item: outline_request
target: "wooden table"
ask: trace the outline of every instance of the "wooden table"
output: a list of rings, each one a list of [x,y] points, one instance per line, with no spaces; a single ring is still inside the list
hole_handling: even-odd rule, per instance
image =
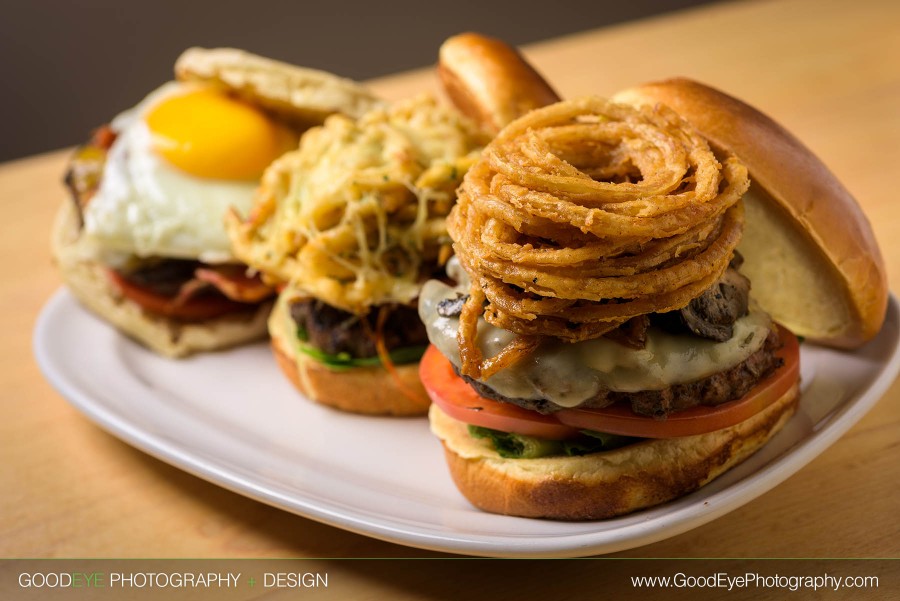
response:
[[[32,328],[42,304],[60,284],[50,260],[47,241],[51,217],[65,195],[60,181],[67,150],[0,165],[0,185],[5,221],[1,239],[4,275],[0,283],[0,374],[4,416],[0,430],[0,557],[430,557],[438,554],[394,545],[318,524],[233,494],[145,455],[100,430],[69,405],[42,379],[31,353]],[[609,94],[635,83],[676,75],[686,75],[722,88],[771,114],[815,150],[855,195],[874,225],[894,288],[900,283],[900,217],[896,179],[900,164],[900,2],[793,0],[784,2],[727,3],[551,41],[527,48],[526,54],[563,95]],[[900,557],[900,389],[896,382],[876,407],[843,438],[789,480],[733,513],[680,536],[616,555],[620,557]],[[347,583],[359,590],[414,596],[417,588],[404,589],[405,575],[386,567],[391,579],[380,579],[376,570],[346,570]],[[378,80],[374,88],[395,99],[437,85],[428,70]],[[473,586],[497,579],[491,569],[467,572]]]

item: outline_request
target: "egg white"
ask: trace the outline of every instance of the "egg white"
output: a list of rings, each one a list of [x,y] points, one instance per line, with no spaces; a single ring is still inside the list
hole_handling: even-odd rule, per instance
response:
[[[191,175],[168,163],[153,150],[152,134],[143,117],[154,105],[167,97],[184,91],[186,83],[169,82],[148,95],[140,104],[116,117],[111,125],[118,137],[109,151],[99,189],[84,211],[85,234],[102,260],[114,263],[129,257],[161,257],[195,259],[208,263],[218,263],[234,261],[222,219],[230,206],[245,214],[250,210],[257,182],[231,181],[202,178]]]

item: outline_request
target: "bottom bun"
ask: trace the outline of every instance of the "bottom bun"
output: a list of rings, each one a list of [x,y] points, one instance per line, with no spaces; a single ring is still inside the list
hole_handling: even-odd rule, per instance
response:
[[[339,371],[333,370],[316,360],[295,352],[292,347],[277,330],[273,330],[271,344],[278,364],[287,377],[302,394],[318,403],[349,412],[373,415],[417,416],[426,414],[431,401],[418,378],[418,363],[396,366],[397,377],[400,383],[383,367],[357,367]]]
[[[135,303],[122,296],[107,276],[106,268],[95,260],[82,247],[77,215],[71,202],[66,202],[57,213],[53,229],[51,243],[54,260],[68,289],[84,306],[126,334],[159,354],[173,358],[182,357],[198,352],[218,350],[264,338],[267,333],[266,321],[273,303],[267,302],[240,312],[200,322],[184,322],[148,313]]]
[[[473,505],[488,512],[525,517],[564,520],[592,520],[609,518],[663,503],[694,491],[743,461],[762,446],[783,427],[796,410],[799,395],[796,383],[784,396],[760,413],[734,426],[706,434],[677,438],[647,440],[614,450],[577,457],[554,457],[534,459],[507,459],[499,456],[488,441],[471,437],[466,424],[450,417],[434,404],[430,411],[431,429],[442,441],[452,477],[460,491]]]

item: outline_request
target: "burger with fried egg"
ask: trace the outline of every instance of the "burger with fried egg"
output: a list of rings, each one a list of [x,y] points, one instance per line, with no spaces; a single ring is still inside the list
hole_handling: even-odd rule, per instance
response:
[[[95,132],[91,140],[75,152],[65,178],[73,199],[59,211],[53,234],[53,256],[69,289],[87,307],[157,353],[174,357],[231,346],[264,336],[274,290],[234,256],[222,221],[228,208],[249,209],[263,169],[297,144],[299,133],[337,111],[357,115],[380,102],[359,85],[330,74],[280,63],[238,50],[193,48],[185,52],[176,63],[177,80],[163,85],[138,104]]]

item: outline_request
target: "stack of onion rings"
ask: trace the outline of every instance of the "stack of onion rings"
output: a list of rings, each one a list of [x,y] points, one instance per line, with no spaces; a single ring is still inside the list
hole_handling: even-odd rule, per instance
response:
[[[466,176],[448,223],[457,256],[472,279],[472,292],[461,314],[459,336],[464,375],[482,378],[516,360],[513,352],[504,361],[484,362],[474,342],[479,315],[495,326],[520,334],[509,347],[528,352],[542,335],[570,342],[596,338],[638,315],[680,309],[713,284],[726,269],[743,230],[743,210],[740,198],[750,185],[746,168],[731,155],[720,162],[706,141],[675,113],[663,106],[635,108],[592,97],[559,103],[530,112],[501,131]]]

